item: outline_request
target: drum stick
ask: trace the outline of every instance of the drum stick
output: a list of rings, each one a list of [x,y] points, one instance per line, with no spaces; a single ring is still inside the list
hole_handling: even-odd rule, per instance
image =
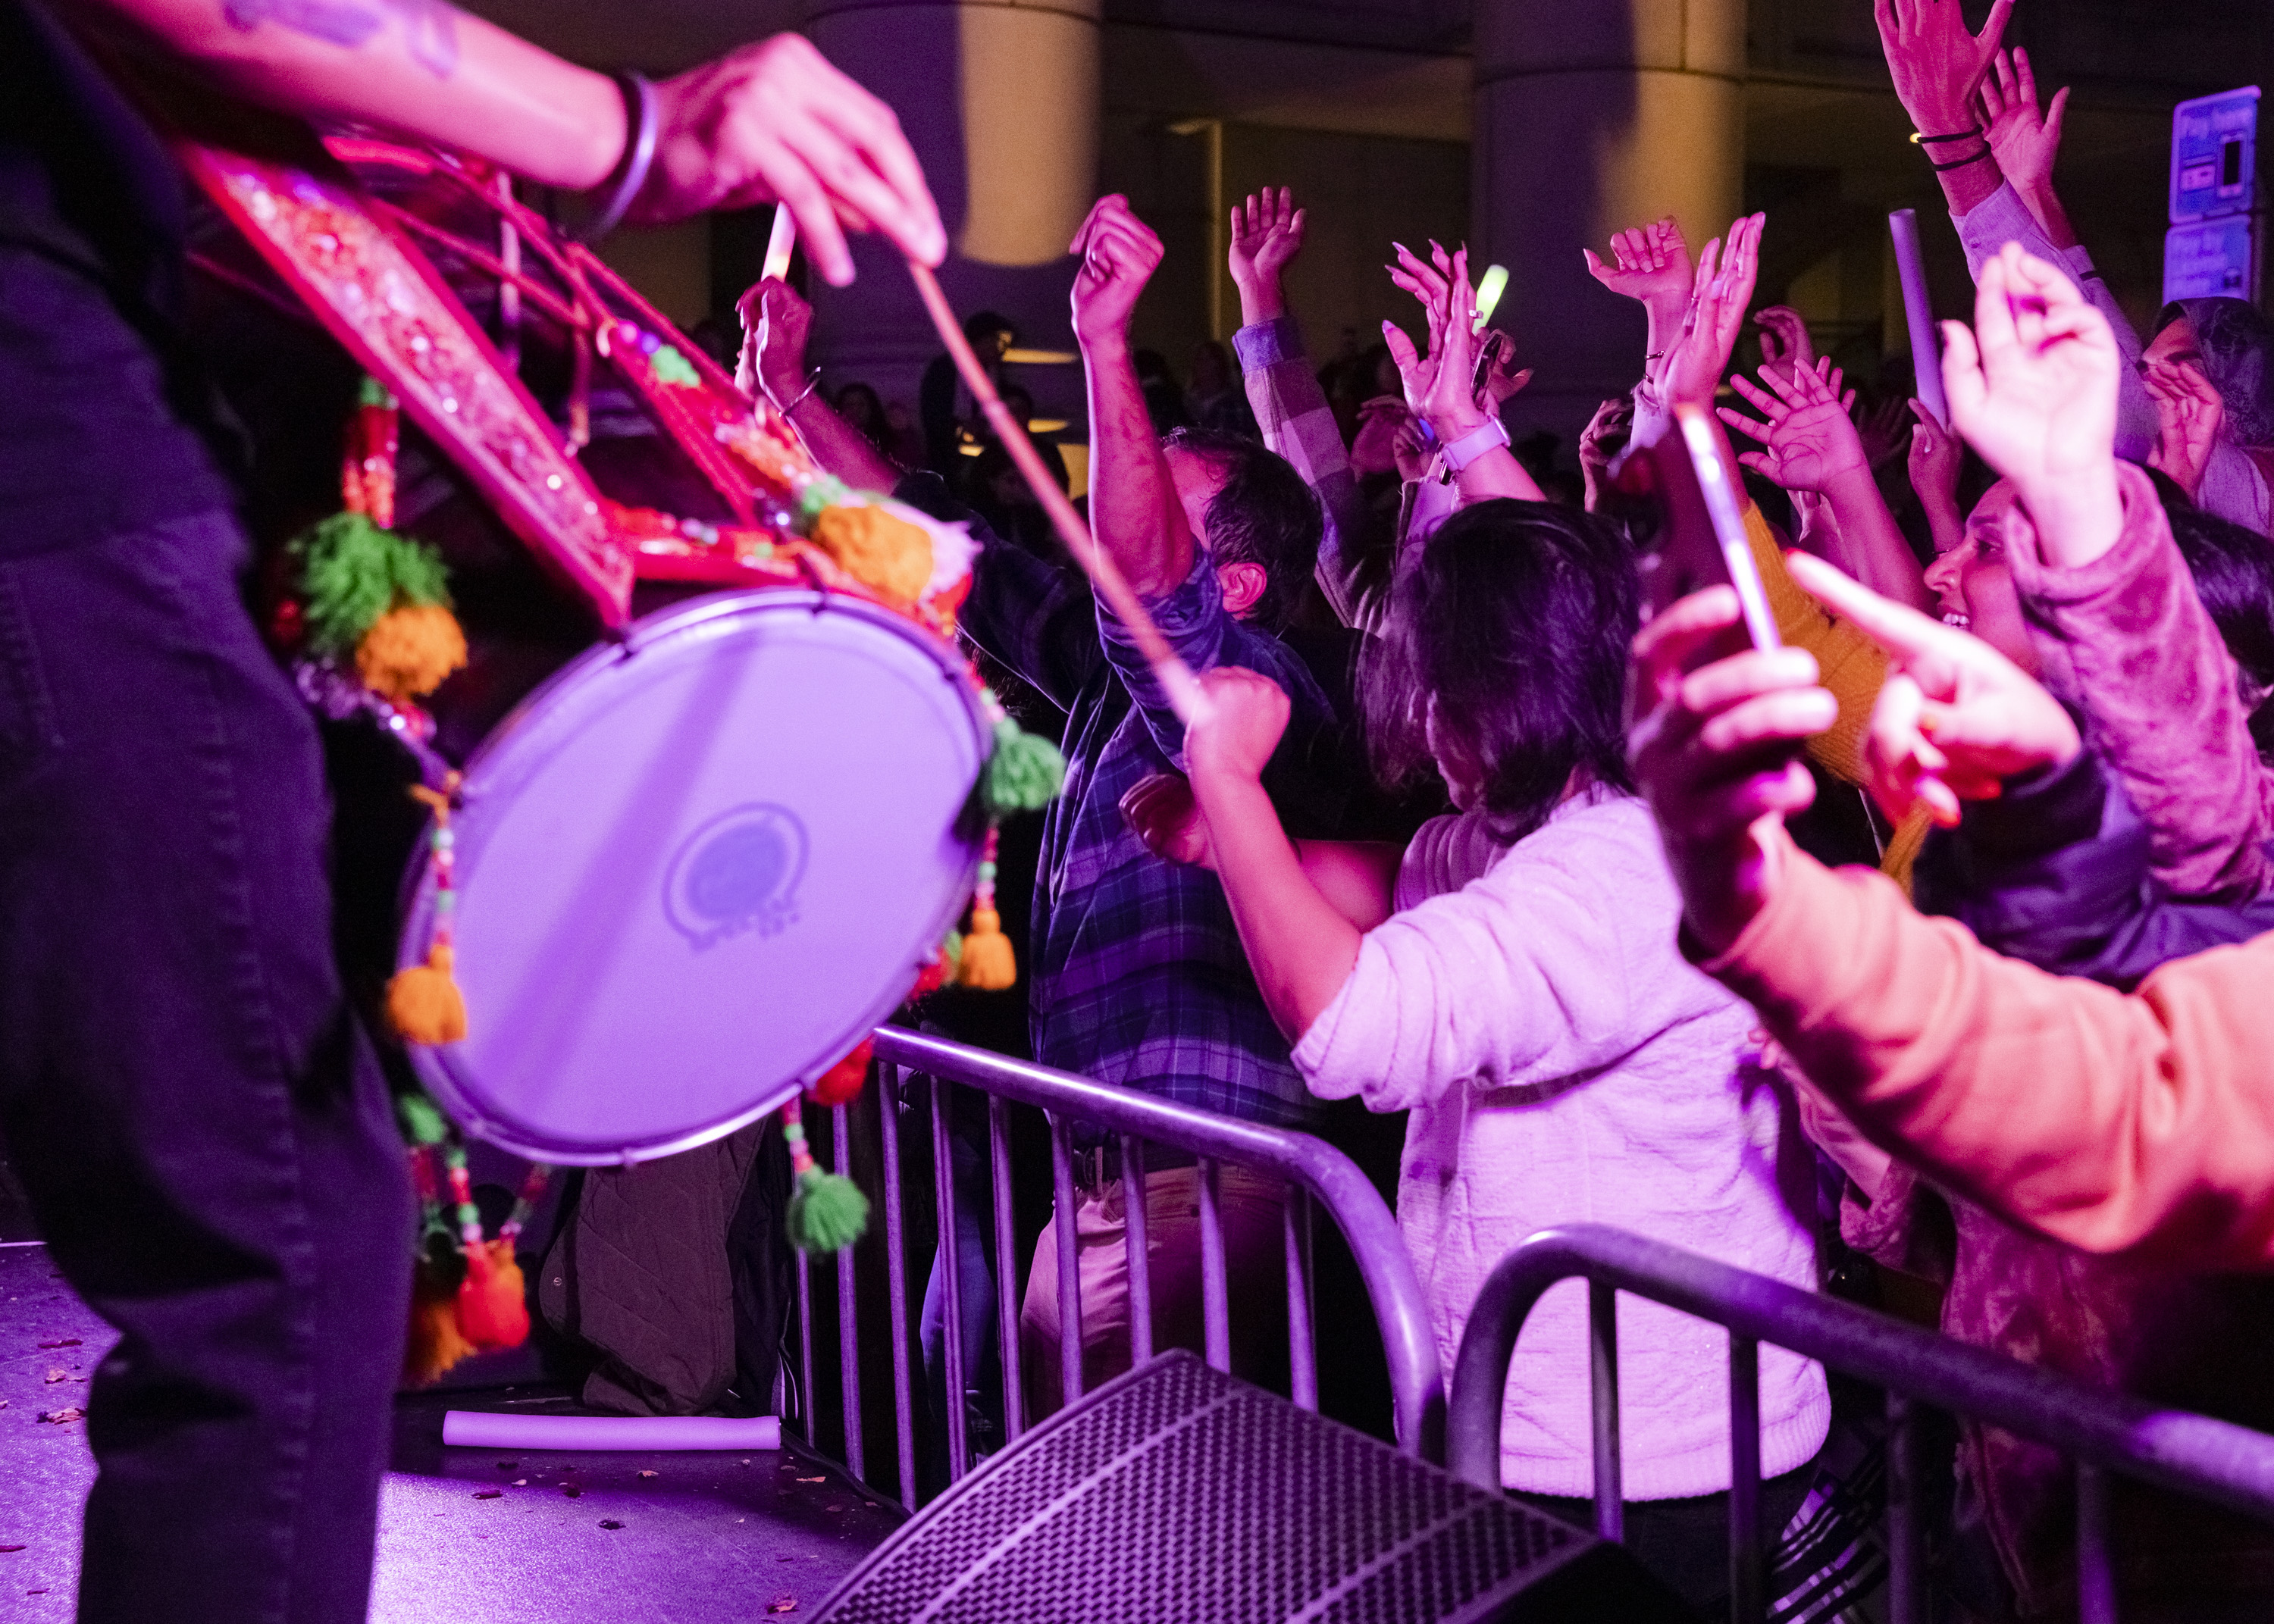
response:
[[[772,279],[786,282],[796,238],[796,226],[794,218],[787,204],[777,204],[772,220],[769,242],[763,263],[761,280]]]
[[[1063,489],[1043,465],[1024,429],[1005,407],[961,331],[961,327],[930,270],[911,259],[910,271],[929,312],[966,383],[1065,543],[1113,613],[1128,630],[1161,684],[1177,717],[1189,727],[1212,715],[1212,704],[1192,671],[1174,651],[1112,561],[1097,545]]]
[[[503,1449],[599,1451],[734,1450],[773,1450],[780,1448],[779,1419],[772,1416],[746,1418],[708,1417],[584,1417],[504,1414],[450,1410],[444,1416],[443,1441],[448,1446]]]
[[[1893,212],[1888,220],[1901,282],[1915,369],[1916,396],[1939,424],[1948,429],[1949,417],[1942,375],[1939,344],[1931,311],[1915,211],[1907,208]]]

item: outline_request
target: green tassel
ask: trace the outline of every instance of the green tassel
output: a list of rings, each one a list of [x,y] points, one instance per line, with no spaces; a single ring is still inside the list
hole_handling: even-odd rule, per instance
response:
[[[834,477],[825,474],[814,477],[799,494],[799,529],[802,531],[809,530],[821,514],[831,508],[845,504],[854,499],[851,489]]]
[[[651,372],[659,380],[677,386],[692,387],[700,386],[701,379],[696,369],[684,355],[673,345],[660,345],[650,358]]]
[[[811,1168],[801,1177],[787,1211],[787,1234],[794,1246],[809,1252],[835,1252],[856,1242],[865,1234],[870,1207],[868,1199],[849,1178]]]
[[[305,623],[312,652],[340,659],[350,656],[373,624],[397,604],[449,605],[446,569],[435,551],[400,533],[380,529],[365,515],[343,511],[317,523],[290,543],[290,551],[300,563]]]
[[[449,1126],[440,1109],[425,1094],[414,1093],[398,1095],[394,1101],[401,1131],[407,1142],[413,1146],[432,1146],[440,1144],[448,1137]]]
[[[395,410],[399,404],[395,396],[377,379],[365,374],[359,384],[357,402],[359,407],[373,407]]]
[[[994,725],[993,750],[983,771],[980,791],[983,804],[990,817],[998,819],[1014,812],[1041,809],[1059,793],[1065,779],[1065,762],[1060,751],[1046,739],[1026,733],[1014,719],[1005,717]]]

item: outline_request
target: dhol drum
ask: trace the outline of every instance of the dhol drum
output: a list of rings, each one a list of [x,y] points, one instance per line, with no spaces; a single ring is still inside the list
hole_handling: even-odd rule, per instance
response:
[[[947,646],[900,616],[842,593],[763,589],[704,597],[636,621],[624,643],[593,649],[535,691],[468,761],[454,827],[457,973],[473,1021],[464,1041],[411,1051],[424,1082],[465,1130],[537,1160],[573,1164],[629,1163],[702,1144],[786,1103],[805,1081],[844,1055],[898,1004],[969,895],[983,831],[971,801],[988,743],[978,694]],[[412,873],[402,963],[418,962],[434,923],[436,879],[431,861]]]

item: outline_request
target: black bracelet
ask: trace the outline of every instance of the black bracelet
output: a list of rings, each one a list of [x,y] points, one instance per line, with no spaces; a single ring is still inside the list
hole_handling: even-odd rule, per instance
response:
[[[1933,171],[1944,172],[1965,167],[1992,156],[1992,151],[1985,147],[1983,150],[1969,156],[1947,162],[1932,162],[1930,166]]]
[[[606,184],[607,191],[598,210],[576,235],[581,242],[592,243],[606,236],[619,225],[648,178],[655,154],[658,131],[657,104],[653,86],[644,76],[629,70],[616,70],[612,75],[623,96],[627,123],[626,144]]]
[[[1977,125],[1963,132],[1931,135],[1916,132],[1909,138],[1911,143],[1927,145],[1946,144],[1983,136],[1985,132]]]

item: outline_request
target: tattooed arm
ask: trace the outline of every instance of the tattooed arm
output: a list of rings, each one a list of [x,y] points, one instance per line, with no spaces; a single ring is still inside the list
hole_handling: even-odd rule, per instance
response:
[[[622,96],[610,77],[568,63],[442,0],[77,0],[66,11],[106,15],[165,54],[187,62],[237,94],[282,110],[361,121],[488,158],[533,181],[576,190],[599,185],[613,173],[629,134]],[[666,221],[712,209],[779,200],[790,206],[817,265],[833,283],[850,281],[853,268],[840,222],[880,231],[914,257],[935,265],[945,256],[945,237],[918,165],[889,109],[833,67],[802,37],[786,34],[738,49],[657,85],[659,121],[654,166],[632,210],[635,220]]]

